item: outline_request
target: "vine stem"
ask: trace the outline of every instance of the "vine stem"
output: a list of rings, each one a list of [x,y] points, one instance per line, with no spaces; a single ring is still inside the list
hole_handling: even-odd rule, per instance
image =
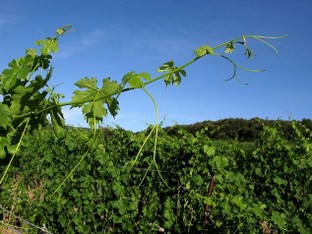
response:
[[[104,95],[96,99],[89,100],[85,100],[80,102],[68,102],[56,103],[34,113],[34,112],[27,113],[20,115],[14,116],[14,118],[23,118],[28,117],[34,114],[38,115],[39,114],[47,111],[56,107],[73,106],[83,104],[89,102],[96,101],[110,97],[116,95],[120,96],[120,94],[128,91],[138,89],[142,87],[134,88],[124,88],[124,84],[119,90],[113,93]],[[240,68],[252,72],[260,72],[257,70],[253,70],[245,68],[236,64],[232,60],[227,57],[216,54],[207,54],[203,56],[196,57],[177,68],[159,76],[148,81],[144,82],[142,86],[146,86],[173,74],[185,68],[192,64],[199,59],[200,59],[207,55],[217,56],[222,57],[226,59],[233,64],[235,68],[233,76],[229,80],[235,77],[236,73],[236,68]],[[278,54],[278,51],[273,45],[265,40],[266,39],[272,40],[273,39],[279,39],[283,38],[287,36],[287,34],[284,35],[272,37],[274,36],[247,35],[244,35],[240,37],[237,37],[231,40],[221,43],[217,45],[212,48],[214,51],[225,46],[229,43],[237,42],[243,38],[251,38],[259,41],[270,47]]]
[[[155,135],[153,151],[153,161],[152,161],[155,166],[158,173],[161,179],[167,188],[171,189],[167,183],[164,179],[160,171],[159,165],[158,164],[156,160],[157,150],[158,139],[159,131],[159,115],[158,106],[154,98],[148,91],[144,86],[141,86],[142,90],[149,96],[152,101],[155,108],[155,116],[156,114],[155,121]],[[144,176],[143,180],[145,178]],[[141,182],[140,185],[142,182],[141,180]]]
[[[138,152],[132,165],[130,168],[130,170],[133,168],[137,161],[139,156],[141,153],[146,143],[151,136],[155,129],[155,125],[151,130],[147,137],[145,138]]]
[[[28,127],[30,120],[30,118],[27,119],[29,120],[27,120],[21,136],[18,143],[10,160],[9,163],[6,168],[2,177],[0,181],[0,185],[1,185],[11,165],[21,145],[23,139],[25,135],[27,127]]]

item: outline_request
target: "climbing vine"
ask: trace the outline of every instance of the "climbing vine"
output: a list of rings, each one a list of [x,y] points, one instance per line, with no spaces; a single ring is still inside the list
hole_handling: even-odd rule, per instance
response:
[[[237,74],[238,68],[253,72],[263,72],[244,67],[236,63],[231,56],[239,45],[244,49],[244,55],[249,59],[253,57],[253,51],[248,45],[249,40],[254,39],[270,47],[277,53],[277,49],[267,40],[282,38],[286,36],[273,37],[253,35],[244,35],[219,44],[215,46],[205,45],[198,47],[189,61],[181,65],[176,65],[173,60],[166,62],[158,68],[159,76],[153,78],[149,73],[131,71],[124,75],[120,82],[107,78],[100,80],[94,77],[84,77],[74,83],[77,88],[73,93],[71,101],[61,102],[64,95],[57,92],[48,84],[53,75],[52,55],[58,51],[60,37],[74,29],[70,24],[56,30],[55,36],[36,41],[37,49],[31,48],[26,50],[25,56],[12,60],[0,76],[0,167],[5,169],[1,171],[0,184],[7,192],[1,189],[2,198],[8,199],[6,205],[20,208],[9,211],[23,213],[21,204],[14,205],[16,192],[9,188],[12,180],[29,194],[18,201],[28,203],[33,200],[35,195],[30,197],[26,184],[27,170],[26,159],[32,158],[43,163],[42,168],[35,173],[40,179],[29,177],[38,182],[35,187],[40,189],[37,207],[29,206],[36,210],[30,218],[32,222],[46,223],[54,232],[83,233],[120,230],[127,232],[171,230],[176,233],[207,228],[238,231],[257,230],[253,223],[257,221],[269,228],[269,224],[281,230],[308,230],[305,220],[310,220],[311,216],[303,211],[293,218],[300,221],[296,227],[287,225],[290,216],[285,206],[280,210],[269,210],[267,205],[274,206],[274,202],[291,195],[276,189],[271,191],[257,188],[249,182],[249,177],[256,178],[263,184],[284,185],[298,197],[307,193],[310,181],[300,190],[296,190],[288,177],[268,173],[267,160],[262,158],[266,151],[283,156],[285,152],[306,152],[306,160],[310,160],[310,138],[302,135],[297,126],[293,126],[300,141],[300,147],[295,149],[282,137],[274,134],[274,130],[266,129],[265,133],[282,148],[270,148],[271,141],[265,142],[251,153],[253,160],[250,171],[241,170],[247,156],[245,152],[236,148],[233,152],[242,155],[237,160],[229,147],[217,149],[215,145],[201,133],[195,136],[180,132],[180,138],[172,140],[166,136],[162,139],[158,118],[158,107],[154,98],[148,90],[148,85],[163,80],[166,85],[179,85],[187,74],[186,70],[190,65],[206,56],[223,59],[233,65],[233,73],[227,80],[238,79]],[[99,124],[103,122],[108,115],[117,116],[119,108],[118,97],[124,93],[142,89],[150,98],[155,106],[156,120],[149,132],[137,139],[123,131],[117,131],[117,138],[105,139],[106,146],[99,137]],[[79,132],[72,138],[66,130],[62,110],[63,106],[79,107],[91,130],[91,134]],[[28,152],[18,162],[26,171],[23,177],[19,179],[14,163],[22,147],[27,144],[40,153],[40,145],[44,146],[45,155],[39,158]],[[51,128],[58,138],[50,138],[41,145],[46,127]],[[29,133],[33,133],[38,145],[34,146],[28,138]],[[175,164],[175,155],[168,149],[177,152],[181,164]],[[302,162],[295,157],[291,163],[302,166]],[[274,198],[270,204],[266,203],[267,194]],[[291,205],[293,211],[298,211],[297,202]],[[299,204],[309,207],[307,198]],[[63,162],[60,152],[69,157]],[[278,158],[273,163],[277,166],[282,166]],[[52,163],[58,163],[59,168],[52,167]],[[57,217],[57,213],[65,210],[64,214]],[[52,144],[54,140],[63,147]],[[105,206],[101,197],[107,200]],[[98,220],[105,222],[103,227]],[[94,215],[89,217],[88,211]]]

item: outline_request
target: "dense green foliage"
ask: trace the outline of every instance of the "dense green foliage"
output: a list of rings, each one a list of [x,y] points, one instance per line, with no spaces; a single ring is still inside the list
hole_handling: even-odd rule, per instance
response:
[[[261,233],[265,231],[280,233],[311,233],[312,229],[312,132],[301,124],[293,122],[292,127],[295,133],[292,139],[287,139],[281,130],[279,123],[272,127],[265,126],[258,143],[247,142],[211,140],[207,136],[207,128],[192,134],[178,127],[175,134],[168,134],[160,128],[156,158],[159,172],[153,163],[153,139],[149,139],[141,152],[140,148],[149,132],[133,133],[120,129],[110,131],[98,130],[96,140],[90,141],[91,131],[69,129],[65,137],[61,139],[54,136],[51,129],[40,130],[25,138],[23,146],[13,167],[1,189],[0,198],[1,204],[17,215],[24,218],[40,227],[45,226],[51,233],[156,233],[163,230],[167,233],[201,232],[206,233]],[[88,155],[68,181],[58,191],[54,196],[50,196],[64,178],[90,147]],[[29,227],[3,211],[2,219],[14,224]],[[210,194],[207,190],[213,178],[215,183]],[[28,233],[38,233],[37,229],[30,229]],[[135,160],[137,154],[139,160]]]

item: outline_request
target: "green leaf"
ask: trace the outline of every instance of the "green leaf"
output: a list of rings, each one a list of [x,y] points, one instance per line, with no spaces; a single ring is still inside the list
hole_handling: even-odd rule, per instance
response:
[[[113,190],[116,196],[120,197],[121,196],[125,193],[125,187],[121,184],[118,182],[117,182],[113,184]]]
[[[196,55],[196,57],[201,57],[208,54],[213,54],[214,52],[214,51],[211,47],[207,45],[204,45],[198,48],[194,51],[194,55]]]
[[[127,82],[128,84],[128,82],[135,73],[136,72],[132,71],[128,73],[123,76],[122,81],[122,82],[124,86]]]
[[[28,66],[29,61],[26,57],[24,58],[15,59],[9,64],[13,71],[14,69],[15,73],[19,79],[24,80],[26,79],[28,74],[30,71],[29,67]]]
[[[44,55],[36,56],[33,63],[32,69],[36,68],[36,66],[41,67],[43,69],[48,69],[49,67],[50,61],[52,58],[52,57],[49,53],[48,55]]]
[[[105,95],[107,97],[112,97],[112,95],[118,94],[120,92],[121,86],[115,81],[111,81],[110,78],[104,78],[102,81],[102,87],[100,91],[101,93],[101,95]]]
[[[273,180],[273,181],[279,185],[286,185],[289,183],[287,181],[283,179],[278,176],[275,176]]]
[[[42,54],[43,55],[47,55],[52,53],[53,52],[58,52],[58,43],[57,39],[53,38],[46,38],[48,39],[38,40],[36,41],[36,45],[41,46],[40,50]]]
[[[206,145],[204,145],[204,152],[209,156],[214,156],[215,154],[215,147]]]
[[[44,92],[40,93],[39,90],[44,87],[50,78],[52,74],[52,70],[50,70],[47,75],[45,79],[38,75],[34,80],[32,80],[28,86],[24,85],[20,85],[13,89],[11,93],[14,93],[11,98],[11,104],[10,108],[11,112],[12,115],[16,115],[27,112],[40,110],[43,107],[45,98],[47,92],[43,91]]]
[[[64,26],[57,29],[56,32],[56,36],[60,36],[66,33],[67,32],[68,32],[74,27],[70,24],[68,24]]]
[[[228,201],[227,200],[225,201],[222,203],[221,202],[222,211],[224,214],[229,215],[232,213],[232,208]]]
[[[229,165],[229,161],[227,157],[217,156],[215,156],[212,161],[212,163],[216,169],[220,170],[224,168]]]
[[[64,34],[65,33],[65,29],[63,26],[62,28],[58,28],[56,31],[56,35],[59,36]]]
[[[108,109],[111,115],[114,117],[116,116],[119,109],[119,103],[117,99],[115,98],[106,98],[106,103],[108,107]]]
[[[144,82],[141,80],[143,79],[150,82],[151,78],[150,74],[146,73],[140,73],[138,74],[131,74],[133,75],[129,78],[128,82],[130,86],[130,88],[138,88],[144,86]]]
[[[97,89],[96,84],[97,86],[97,79],[93,77],[90,79],[86,77],[84,78],[83,78],[76,82],[75,85],[79,87],[80,88],[84,88],[96,90]]]
[[[125,199],[120,199],[118,200],[113,202],[113,207],[118,209],[118,212],[121,214],[119,215],[124,215],[127,211],[127,206],[126,201],[123,200]]]
[[[113,96],[120,92],[121,86],[114,81],[112,81],[108,78],[103,79],[102,83],[102,87],[100,90],[97,86],[97,79],[93,77],[90,79],[85,77],[74,84],[84,91],[78,90],[74,91],[74,94],[72,98],[72,107],[83,107],[82,110],[85,118],[91,127],[93,127],[99,122],[103,121],[103,117],[107,117],[107,110],[104,105],[106,104],[110,112],[114,117],[117,113],[118,109],[118,100]]]
[[[284,213],[276,212],[278,211],[273,211],[272,214],[271,219],[275,225],[276,224],[280,229],[285,229],[287,223],[286,220],[287,217],[286,216]]]
[[[253,207],[253,211],[255,215],[261,219],[264,217],[265,211],[265,209],[268,207],[264,204],[260,204],[254,203]]]
[[[10,112],[10,108],[7,105],[0,103],[0,127],[6,130],[7,130],[7,129],[11,122]]]
[[[93,77],[90,79],[86,77],[75,83],[75,85],[82,89],[86,89],[87,90],[83,91],[78,90],[74,91],[74,95],[72,98],[73,106],[81,106],[86,102],[88,102],[93,101],[96,96],[99,92],[99,91],[96,85],[97,85],[97,79]]]
[[[30,48],[26,50],[26,54],[32,57],[36,57],[37,56],[37,52],[36,49],[34,49]]]
[[[231,42],[226,44],[224,52],[226,53],[230,53],[230,54],[234,52],[235,48],[234,44],[232,43],[234,42]]]
[[[104,101],[102,100],[101,100],[94,102],[90,102],[84,105],[82,109],[84,113],[88,113],[91,115],[88,117],[92,118],[94,117],[98,119],[102,119],[102,117],[107,115],[107,112],[105,108],[104,107]]]
[[[174,224],[175,216],[173,209],[174,209],[173,206],[174,208],[174,203],[171,198],[168,197],[165,202],[164,207],[164,217],[166,221],[165,222],[164,226],[165,228],[169,228]]]
[[[56,106],[50,110],[50,115],[53,129],[56,135],[56,136],[60,137],[64,137],[66,133],[65,128],[65,123],[63,114],[60,107]]]
[[[163,65],[159,67],[157,71],[160,72],[168,72],[169,74],[164,77],[164,81],[166,86],[167,86],[170,84],[178,85],[180,84],[182,79],[181,76],[181,75],[185,77],[186,75],[186,71],[175,66],[173,61],[170,61],[163,64]]]
[[[190,188],[190,182],[189,180],[186,184],[186,189],[189,190]]]
[[[255,170],[255,174],[258,176],[262,176],[263,174],[260,168],[256,167]]]
[[[245,210],[247,206],[245,202],[244,204],[243,197],[240,195],[235,195],[232,199],[231,201],[237,206],[238,206],[240,210]]]
[[[133,198],[129,205],[129,209],[134,211],[138,209],[139,198],[138,200],[138,198],[134,198],[134,200]]]
[[[4,69],[1,75],[1,92],[6,91],[8,91],[18,85],[25,84],[26,80],[30,80],[28,76],[33,66],[33,65],[35,58],[29,55],[26,56],[18,59],[13,59],[9,64],[10,68]],[[33,52],[28,52],[31,53]]]
[[[116,116],[119,109],[119,104],[118,100],[113,96],[120,92],[122,88],[122,86],[118,84],[114,81],[112,81],[108,78],[105,79],[104,78],[102,83],[103,83],[102,87],[100,91],[101,95],[105,95],[105,102],[111,115],[114,117]]]
[[[82,106],[85,102],[89,102],[93,100],[95,96],[96,92],[95,94],[94,90],[89,89],[85,91],[82,91],[78,90],[74,91],[74,96],[72,98],[72,106],[74,107],[78,106]]]
[[[0,135],[0,159],[2,159],[6,157],[6,153],[5,149],[8,145],[9,147],[11,143],[10,144],[10,139],[7,137],[1,137]]]
[[[156,70],[159,72],[164,72],[169,71],[174,69],[174,63],[171,59],[171,61],[169,61],[165,63]]]
[[[0,92],[2,93],[7,92],[16,85],[18,79],[17,78],[17,73],[12,69],[4,69],[1,75],[1,87],[2,85]]]

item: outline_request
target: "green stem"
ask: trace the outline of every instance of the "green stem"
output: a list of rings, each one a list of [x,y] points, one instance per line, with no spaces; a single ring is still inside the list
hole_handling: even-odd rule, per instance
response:
[[[59,104],[49,106],[43,109],[36,112],[31,112],[20,115],[14,116],[14,118],[23,118],[28,117],[34,114],[36,115],[47,111],[56,107],[71,106],[78,106],[85,103],[89,102],[96,101],[109,97],[116,95],[121,95],[119,94],[132,90],[137,89],[139,88],[124,88],[124,84],[119,91],[117,91],[111,94],[107,94],[100,97],[94,100],[94,99],[87,101],[86,100],[79,102],[69,102],[57,103]],[[149,81],[143,83],[143,86],[146,86],[157,81],[173,74],[187,67],[196,61],[205,56],[200,56],[202,57],[197,57],[187,62],[181,66],[167,73],[161,75]],[[278,39],[286,37],[287,35],[278,36],[274,37],[265,36],[251,35],[244,35],[243,37],[246,38],[250,38],[255,39],[267,45],[272,48],[277,53],[277,49],[271,44],[264,40],[265,39]],[[215,50],[214,51],[225,46],[229,43],[237,42],[238,41],[242,39],[242,37],[238,37],[234,38],[234,39],[221,43],[211,49]],[[235,66],[246,70],[249,70],[240,66]],[[230,61],[233,65],[233,62],[228,59],[226,60]],[[213,54],[208,54],[211,55],[215,55]]]
[[[154,126],[148,135],[144,140],[138,152],[132,165],[130,168],[130,171],[136,163],[138,159],[138,158],[142,151],[146,143],[151,136],[155,129],[155,126]]]
[[[164,78],[179,71],[195,62],[196,61],[202,57],[197,57],[193,59],[179,67],[169,72],[155,78],[151,80],[144,83],[144,86],[148,85],[154,82]]]
[[[142,187],[141,186],[145,179],[152,166],[153,162],[153,160],[149,165],[145,173],[144,174],[144,175],[138,186],[138,187]]]
[[[160,171],[159,166],[156,160],[157,150],[158,138],[159,132],[159,115],[158,106],[155,100],[151,94],[144,88],[146,87],[142,87],[142,88],[145,92],[151,99],[154,105],[155,109],[156,118],[155,119],[155,136],[153,152],[153,162],[159,175],[161,179],[167,188],[171,189],[167,183],[164,179]]]
[[[53,196],[63,185],[74,172],[81,163],[85,158],[88,154],[90,150],[90,147],[85,153],[83,156],[71,171],[62,182],[52,194],[51,196]]]

